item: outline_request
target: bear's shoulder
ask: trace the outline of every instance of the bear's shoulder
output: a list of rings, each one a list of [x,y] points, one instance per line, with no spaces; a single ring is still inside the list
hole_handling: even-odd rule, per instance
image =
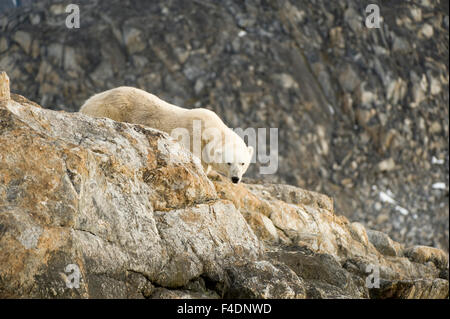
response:
[[[215,125],[223,125],[223,121],[220,118],[214,111],[204,108],[193,108],[195,109],[191,109],[187,110],[189,111],[190,118],[202,120],[203,121],[214,126]]]

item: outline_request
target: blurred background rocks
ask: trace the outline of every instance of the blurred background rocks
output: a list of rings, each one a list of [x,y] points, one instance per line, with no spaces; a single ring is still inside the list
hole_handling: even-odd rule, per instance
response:
[[[246,180],[293,184],[334,197],[336,211],[371,228],[386,232],[396,241],[439,247],[448,251],[449,213],[449,63],[449,21],[447,1],[369,1],[379,5],[382,19],[379,30],[365,27],[366,3],[356,0],[266,1],[262,0],[234,1],[192,0],[138,1],[134,0],[80,1],[80,29],[68,29],[65,25],[67,3],[62,1],[0,0],[0,70],[6,71],[12,80],[12,92],[24,95],[45,107],[58,110],[76,111],[89,96],[104,90],[123,85],[139,87],[175,104],[185,107],[204,107],[215,110],[229,127],[279,128],[279,167],[276,174],[263,176],[258,173],[259,164],[251,165]]]

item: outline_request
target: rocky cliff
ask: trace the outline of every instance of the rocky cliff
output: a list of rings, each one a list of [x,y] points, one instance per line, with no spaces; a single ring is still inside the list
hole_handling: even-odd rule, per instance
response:
[[[329,197],[292,186],[277,184],[232,184],[219,176],[209,180],[196,159],[165,133],[146,127],[87,117],[81,114],[44,109],[20,95],[10,94],[8,77],[2,72],[0,78],[0,297],[53,298],[85,297],[96,298],[403,298],[448,298],[448,255],[439,249],[422,246],[406,247],[378,231],[366,230],[364,226],[334,213],[333,202]]]
[[[65,2],[56,0],[27,1],[21,7],[0,12],[0,70],[6,70],[13,79],[12,91],[29,97],[44,107],[75,112],[91,94],[122,85],[131,85],[156,94],[164,99],[184,107],[207,107],[217,112],[230,127],[279,127],[279,169],[277,174],[263,177],[266,182],[286,183],[321,192],[333,197],[337,211],[372,228],[386,232],[397,241],[434,246],[448,250],[449,121],[448,68],[448,1],[371,1],[379,6],[382,20],[380,29],[365,28],[366,2],[355,0],[276,1],[256,0],[145,1],[141,0],[80,1],[80,29],[66,29]],[[247,176],[259,179],[258,165],[253,165]]]

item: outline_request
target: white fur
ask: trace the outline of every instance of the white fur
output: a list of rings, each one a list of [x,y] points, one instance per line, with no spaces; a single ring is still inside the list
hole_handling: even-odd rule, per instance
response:
[[[247,147],[241,137],[225,125],[221,119],[212,111],[203,108],[191,109],[186,109],[170,104],[147,92],[136,88],[128,87],[119,87],[95,95],[88,99],[81,108],[79,112],[95,117],[106,117],[116,121],[140,124],[161,130],[169,134],[174,130],[187,130],[191,138],[189,142],[190,150],[194,151],[194,143],[192,139],[195,134],[195,123],[199,123],[202,131],[200,146],[201,154],[194,154],[201,158],[202,164],[207,174],[213,169],[226,176],[239,182],[249,166],[253,152],[253,147]]]

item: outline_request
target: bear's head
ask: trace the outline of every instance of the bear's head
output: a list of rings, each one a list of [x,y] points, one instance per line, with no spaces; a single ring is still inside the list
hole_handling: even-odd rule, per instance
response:
[[[232,182],[236,184],[242,180],[242,177],[247,170],[252,159],[253,153],[253,147],[249,146],[247,147],[244,142],[240,143],[233,143],[225,144],[223,148],[215,150],[215,158],[210,164],[214,170],[222,174],[231,179]]]

